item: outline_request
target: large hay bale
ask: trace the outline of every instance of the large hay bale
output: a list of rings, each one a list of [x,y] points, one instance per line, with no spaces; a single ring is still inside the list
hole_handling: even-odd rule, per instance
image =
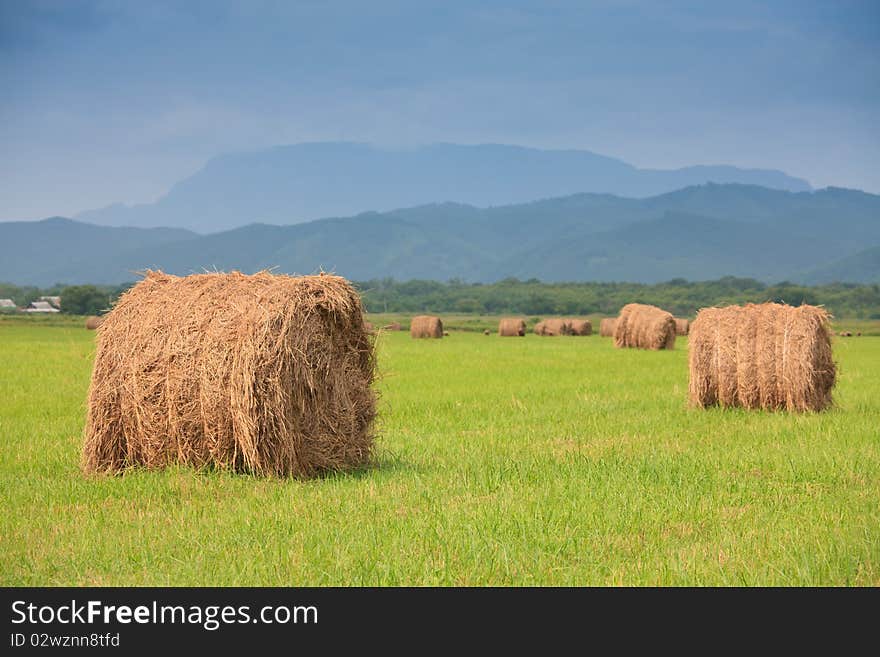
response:
[[[556,318],[552,318],[536,323],[534,330],[535,334],[543,336],[555,336],[568,335],[570,331],[570,326],[568,320]]]
[[[600,337],[613,337],[616,323],[616,318],[602,318],[600,321]]]
[[[829,315],[824,309],[807,305],[796,307],[772,303],[702,309],[690,327],[689,380],[689,397],[692,404],[701,407],[716,405],[727,407],[761,408],[769,410],[820,411],[832,404],[831,391],[836,379],[836,368],[832,357]]]
[[[689,332],[689,320],[685,318],[674,318],[675,324],[676,336],[687,336]]]
[[[373,440],[372,427],[375,412],[373,344],[365,330],[360,299],[352,286],[343,278],[327,275],[296,277],[268,274],[212,273],[178,277],[150,271],[144,279],[124,294],[106,317],[100,332],[88,400],[88,412],[82,462],[86,472],[117,472],[134,465],[156,468],[178,463],[265,475],[307,477],[330,471],[344,471],[360,467],[368,461]]]
[[[86,318],[85,324],[85,328],[89,330],[96,330],[102,325],[103,321],[103,317],[99,316],[90,316]]]
[[[442,322],[439,317],[423,315],[414,317],[411,320],[410,332],[412,338],[442,338],[444,334]]]
[[[525,336],[526,330],[526,321],[520,318],[502,318],[499,323],[498,335],[504,337],[520,337]]]
[[[615,323],[614,338],[616,348],[637,348],[657,350],[674,348],[676,334],[674,317],[669,313],[651,305],[632,303],[623,307]]]
[[[592,324],[590,320],[573,318],[567,320],[568,324],[568,334],[575,336],[588,336],[592,335]]]

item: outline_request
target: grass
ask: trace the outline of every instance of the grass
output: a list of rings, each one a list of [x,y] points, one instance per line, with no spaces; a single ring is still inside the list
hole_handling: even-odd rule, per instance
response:
[[[0,490],[5,508],[0,523],[0,579],[3,585],[752,585],[880,585],[880,337],[834,339],[840,375],[834,411],[804,416],[721,410],[697,411],[686,408],[686,342],[680,340],[674,353],[613,350],[610,340],[598,338],[498,338],[465,331],[437,341],[412,341],[406,333],[382,334],[380,346],[382,416],[375,469],[306,482],[273,480],[181,469],[164,472],[136,472],[117,478],[84,478],[77,468],[94,334],[76,326],[0,324]]]

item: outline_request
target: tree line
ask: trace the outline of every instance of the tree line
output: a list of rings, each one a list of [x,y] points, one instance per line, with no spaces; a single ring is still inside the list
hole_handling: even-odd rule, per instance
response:
[[[839,283],[816,286],[806,286],[785,282],[769,285],[750,278],[725,277],[714,281],[691,282],[680,279],[654,284],[591,282],[547,283],[533,279],[522,281],[511,277],[492,283],[469,283],[455,279],[445,282],[422,280],[399,281],[389,278],[356,282],[366,309],[371,312],[408,313],[422,312],[487,314],[562,315],[615,315],[625,303],[637,302],[657,305],[679,316],[692,316],[702,307],[735,303],[774,301],[797,305],[804,303],[825,306],[834,316],[858,319],[880,319],[880,285]],[[106,286],[84,285],[41,288],[0,283],[0,298],[11,298],[21,307],[44,295],[56,295],[62,297],[62,312],[80,315],[100,314],[110,308],[120,294],[133,285]]]
[[[725,277],[714,281],[691,282],[681,279],[654,284],[592,282],[546,283],[534,279],[523,281],[511,278],[489,284],[467,283],[456,280],[441,282],[418,280],[399,282],[392,279],[371,280],[358,284],[366,308],[372,312],[421,312],[425,311],[486,314],[563,315],[616,315],[622,306],[632,302],[647,303],[659,306],[679,316],[693,316],[700,308],[735,303],[775,301],[796,305],[804,303],[825,306],[834,316],[862,319],[880,319],[880,284],[865,285],[840,283],[818,286],[806,286],[785,282],[769,285],[750,278]]]

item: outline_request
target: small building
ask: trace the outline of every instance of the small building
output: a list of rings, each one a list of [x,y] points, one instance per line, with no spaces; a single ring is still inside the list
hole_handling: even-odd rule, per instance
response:
[[[52,304],[47,301],[42,300],[38,300],[30,303],[27,307],[23,309],[24,312],[35,313],[56,313],[60,312],[58,308],[53,307]]]
[[[60,310],[61,306],[61,296],[42,296],[38,299],[41,301],[45,301],[52,305],[55,308]]]
[[[12,299],[2,298],[0,301],[0,309],[15,309],[16,305]]]

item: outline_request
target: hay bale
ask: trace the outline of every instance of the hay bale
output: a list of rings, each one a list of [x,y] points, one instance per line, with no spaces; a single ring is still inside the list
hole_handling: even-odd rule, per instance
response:
[[[444,332],[442,322],[438,317],[423,315],[414,317],[411,321],[410,329],[411,337],[419,339],[424,338],[443,338]]]
[[[675,324],[676,336],[687,336],[689,331],[689,320],[685,318],[674,318]]]
[[[373,324],[370,322],[365,320],[363,323],[365,330],[369,332],[370,333],[374,333],[375,331]]]
[[[673,349],[675,342],[675,321],[671,314],[655,306],[633,303],[623,307],[619,316],[615,322],[614,339],[616,348],[638,348],[655,350],[668,349]]]
[[[383,330],[392,331],[402,331],[402,325],[397,322],[393,322],[389,324],[384,326],[383,325]]]
[[[567,320],[568,324],[568,334],[575,336],[588,336],[592,335],[592,324],[590,320],[572,318]]]
[[[96,330],[102,325],[103,321],[103,317],[99,316],[90,316],[86,318],[85,324],[85,328],[89,330]]]
[[[556,318],[551,318],[537,323],[534,329],[535,334],[543,336],[554,336],[569,335],[570,328],[568,320]]]
[[[602,318],[600,321],[600,337],[613,337],[615,328],[616,320],[615,318]]]
[[[800,411],[820,411],[832,404],[831,391],[836,379],[836,370],[832,357],[828,314],[824,309],[807,305],[796,307],[771,303],[702,309],[690,328],[689,379],[689,399],[694,406],[705,407],[715,405],[753,409]]]
[[[369,460],[376,400],[371,385],[374,375],[374,347],[365,329],[360,299],[352,286],[343,278],[327,275],[296,277],[269,274],[213,273],[179,277],[149,271],[144,279],[124,294],[106,317],[98,336],[97,351],[90,385],[82,462],[86,472],[118,472],[133,465],[156,469],[177,463],[264,475],[307,477],[330,471],[345,471],[360,467]]]
[[[449,332],[444,330],[443,332],[443,336],[446,337],[447,337],[451,334]]]
[[[498,335],[504,337],[520,337],[525,336],[527,326],[525,320],[518,318],[502,318],[499,323]]]
[[[491,335],[491,331],[488,329],[484,329],[483,334],[487,336],[490,335]]]

